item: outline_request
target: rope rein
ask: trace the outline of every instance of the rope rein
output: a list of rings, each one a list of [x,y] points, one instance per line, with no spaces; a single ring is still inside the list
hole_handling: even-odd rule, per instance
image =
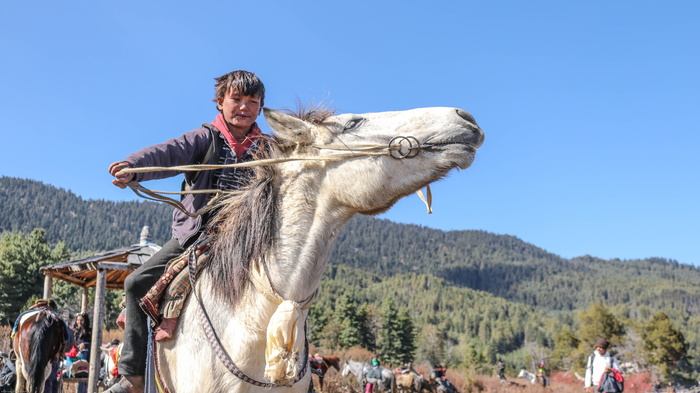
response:
[[[437,144],[421,144],[416,138],[411,136],[406,137],[400,136],[392,139],[387,146],[375,144],[363,144],[355,145],[351,148],[345,145],[332,144],[320,146],[313,145],[316,149],[337,152],[335,153],[306,157],[263,159],[232,164],[199,164],[164,167],[157,166],[136,168],[126,168],[121,171],[127,173],[139,173],[169,171],[183,172],[190,171],[202,171],[229,168],[256,167],[294,161],[318,161],[337,162],[360,157],[388,155],[395,159],[414,158],[420,150],[437,146]],[[137,195],[145,199],[168,204],[190,217],[197,217],[209,211],[222,195],[222,190],[216,189],[180,191],[164,191],[148,189],[135,181],[131,181],[126,184]],[[215,194],[204,207],[195,212],[189,212],[181,202],[164,195],[185,195],[187,194]],[[432,213],[432,195],[429,184],[426,188],[427,199],[419,188],[416,193],[426,206],[428,215]]]

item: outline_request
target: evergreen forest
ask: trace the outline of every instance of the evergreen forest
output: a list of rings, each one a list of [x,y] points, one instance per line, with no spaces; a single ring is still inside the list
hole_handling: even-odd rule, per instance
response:
[[[309,316],[308,331],[310,343],[330,351],[360,346],[378,354],[388,364],[418,363],[443,364],[491,374],[498,359],[503,359],[509,370],[532,369],[544,358],[551,368],[581,373],[594,341],[603,336],[612,342],[612,350],[630,370],[648,370],[665,380],[697,380],[700,367],[700,268],[661,258],[637,260],[604,260],[587,255],[567,260],[515,237],[475,230],[443,231],[356,215],[340,233]],[[22,307],[41,294],[43,280],[37,267],[137,243],[142,226],[149,226],[153,242],[163,245],[170,236],[171,207],[150,202],[120,202],[85,200],[69,191],[32,180],[0,177],[0,316],[3,325],[13,320]],[[79,294],[77,290],[61,283],[55,293],[66,300]],[[115,313],[117,295],[113,295],[107,313]]]

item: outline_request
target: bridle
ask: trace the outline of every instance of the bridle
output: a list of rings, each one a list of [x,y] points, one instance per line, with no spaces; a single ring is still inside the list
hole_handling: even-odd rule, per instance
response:
[[[387,145],[371,144],[358,144],[351,146],[337,144],[317,145],[311,145],[320,151],[327,153],[308,157],[280,158],[271,158],[224,165],[200,164],[163,167],[124,168],[123,173],[140,173],[162,171],[175,171],[180,172],[213,170],[227,168],[253,167],[278,164],[293,161],[320,161],[337,162],[360,157],[387,155],[395,159],[408,159],[416,157],[423,150],[429,150],[441,145],[454,144],[462,144],[476,150],[471,144],[462,142],[454,142],[435,144],[420,143],[414,136],[398,136],[391,139]],[[222,191],[217,189],[181,191],[167,191],[151,190],[134,181],[125,184],[139,196],[145,199],[166,203],[190,217],[197,217],[207,212],[222,195]],[[189,212],[181,202],[166,196],[168,194],[180,195],[191,194],[215,194],[206,206],[195,212]],[[432,214],[432,195],[429,184],[426,188],[426,198],[421,190],[415,191],[427,207],[428,214]]]

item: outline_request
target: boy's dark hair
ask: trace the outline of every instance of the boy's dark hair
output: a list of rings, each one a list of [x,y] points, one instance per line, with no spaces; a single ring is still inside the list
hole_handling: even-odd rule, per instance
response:
[[[256,75],[250,72],[242,70],[237,70],[216,78],[215,79],[215,97],[213,100],[217,105],[218,110],[218,100],[225,97],[228,92],[232,89],[245,96],[259,97],[261,109],[264,105],[265,91],[264,85]]]

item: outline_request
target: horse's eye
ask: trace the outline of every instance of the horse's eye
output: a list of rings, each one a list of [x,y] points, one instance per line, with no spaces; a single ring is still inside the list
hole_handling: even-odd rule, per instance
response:
[[[343,131],[344,132],[351,130],[358,127],[363,121],[365,119],[360,118],[356,118],[349,121],[345,124]]]

